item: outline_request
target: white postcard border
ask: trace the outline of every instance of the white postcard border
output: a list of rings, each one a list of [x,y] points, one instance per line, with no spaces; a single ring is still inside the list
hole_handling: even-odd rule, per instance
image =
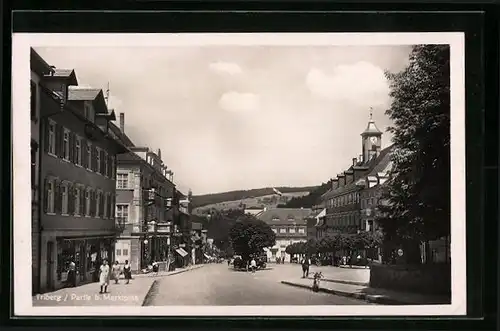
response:
[[[466,315],[466,275],[465,152],[465,63],[464,34],[459,32],[444,33],[247,33],[181,34],[55,34],[14,33],[12,37],[12,82],[13,178],[13,253],[14,277],[13,282],[14,304],[14,314],[18,316],[81,316],[104,315],[110,317],[110,307],[34,307],[32,303],[31,286],[31,265],[27,263],[31,258],[31,216],[30,153],[29,81],[30,73],[30,47],[118,47],[131,46],[138,47],[228,45],[252,46],[257,45],[288,46],[326,45],[324,46],[444,44],[450,44],[451,114],[451,220],[451,238],[452,302],[448,305],[382,306],[177,306],[151,307],[118,307],[111,314],[119,316],[344,316],[421,316]]]

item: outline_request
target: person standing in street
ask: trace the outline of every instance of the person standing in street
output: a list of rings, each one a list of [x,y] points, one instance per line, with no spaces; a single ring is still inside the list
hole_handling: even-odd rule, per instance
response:
[[[309,270],[311,262],[309,258],[306,256],[302,261],[302,265],[303,277],[301,278],[307,278],[309,273]]]
[[[105,259],[100,267],[99,272],[100,292],[99,291],[100,294],[105,293],[107,293],[107,287],[109,283],[110,272],[110,268],[106,259]]]
[[[131,265],[130,265],[128,260],[125,260],[125,264],[123,268],[123,270],[124,276],[126,280],[126,284],[129,284],[130,279],[132,278],[131,275]]]
[[[119,279],[121,271],[121,266],[120,266],[118,261],[115,261],[115,263],[112,268],[112,275],[114,280],[116,285],[119,281]]]
[[[250,266],[252,273],[255,273],[255,271],[257,267],[256,261],[253,257],[250,263]]]

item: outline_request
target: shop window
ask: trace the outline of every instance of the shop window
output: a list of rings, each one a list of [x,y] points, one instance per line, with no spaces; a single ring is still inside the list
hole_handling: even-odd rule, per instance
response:
[[[121,249],[116,249],[116,256],[121,256]]]
[[[123,249],[123,256],[128,256],[128,249]]]
[[[73,241],[62,240],[57,243],[58,248],[57,265],[57,280],[63,282],[67,280],[67,275],[69,270],[69,266],[70,262],[75,262],[75,246]]]

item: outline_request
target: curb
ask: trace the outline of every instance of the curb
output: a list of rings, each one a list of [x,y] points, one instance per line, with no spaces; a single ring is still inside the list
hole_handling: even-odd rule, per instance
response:
[[[163,277],[167,277],[179,274],[185,272],[198,269],[203,267],[204,265],[203,264],[187,269],[182,269],[178,271],[175,271],[169,274],[154,280],[151,285],[146,295],[143,300],[141,306],[145,306],[149,305],[152,300],[157,292],[159,286],[159,282]]]
[[[369,286],[369,282],[364,282],[350,281],[344,280],[330,279],[322,278],[321,281],[344,284],[350,285],[363,286]],[[307,279],[309,279],[313,280],[314,279],[310,277]]]
[[[371,303],[375,303],[389,305],[412,305],[412,303],[405,302],[398,300],[392,299],[387,297],[371,295],[362,293],[347,292],[329,289],[320,287],[318,292],[321,292],[340,296],[354,298],[360,300],[366,301]],[[281,283],[291,286],[312,290],[312,286],[304,285],[290,282],[286,281],[281,281]]]

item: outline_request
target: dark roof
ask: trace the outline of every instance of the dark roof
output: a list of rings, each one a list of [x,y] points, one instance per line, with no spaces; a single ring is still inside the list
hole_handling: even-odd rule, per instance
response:
[[[122,143],[128,147],[135,147],[135,145],[128,136],[119,129],[114,123],[110,122],[110,131],[111,129],[113,133],[118,136],[118,137],[122,142]]]
[[[367,170],[361,175],[362,177],[375,175],[379,172],[382,172],[387,166],[391,160],[391,153],[394,149],[394,145],[384,148],[376,158],[371,159],[369,162],[363,165],[367,167]],[[341,187],[337,187],[335,190],[331,189],[321,197],[327,198],[338,193],[344,192],[350,189],[355,187],[356,183],[357,182],[353,181]]]
[[[262,210],[265,208],[254,206],[249,207],[244,209],[251,210]]]
[[[68,99],[74,101],[94,101],[102,91],[102,89],[92,88],[74,88],[70,87],[69,92]]]
[[[368,123],[367,127],[363,132],[361,135],[379,134],[383,134],[382,133],[377,127],[375,123],[371,118],[370,121]]]
[[[275,208],[264,211],[256,216],[257,218],[271,225],[283,225],[287,224],[306,225],[307,223],[306,219],[312,212],[312,210],[308,208]]]

